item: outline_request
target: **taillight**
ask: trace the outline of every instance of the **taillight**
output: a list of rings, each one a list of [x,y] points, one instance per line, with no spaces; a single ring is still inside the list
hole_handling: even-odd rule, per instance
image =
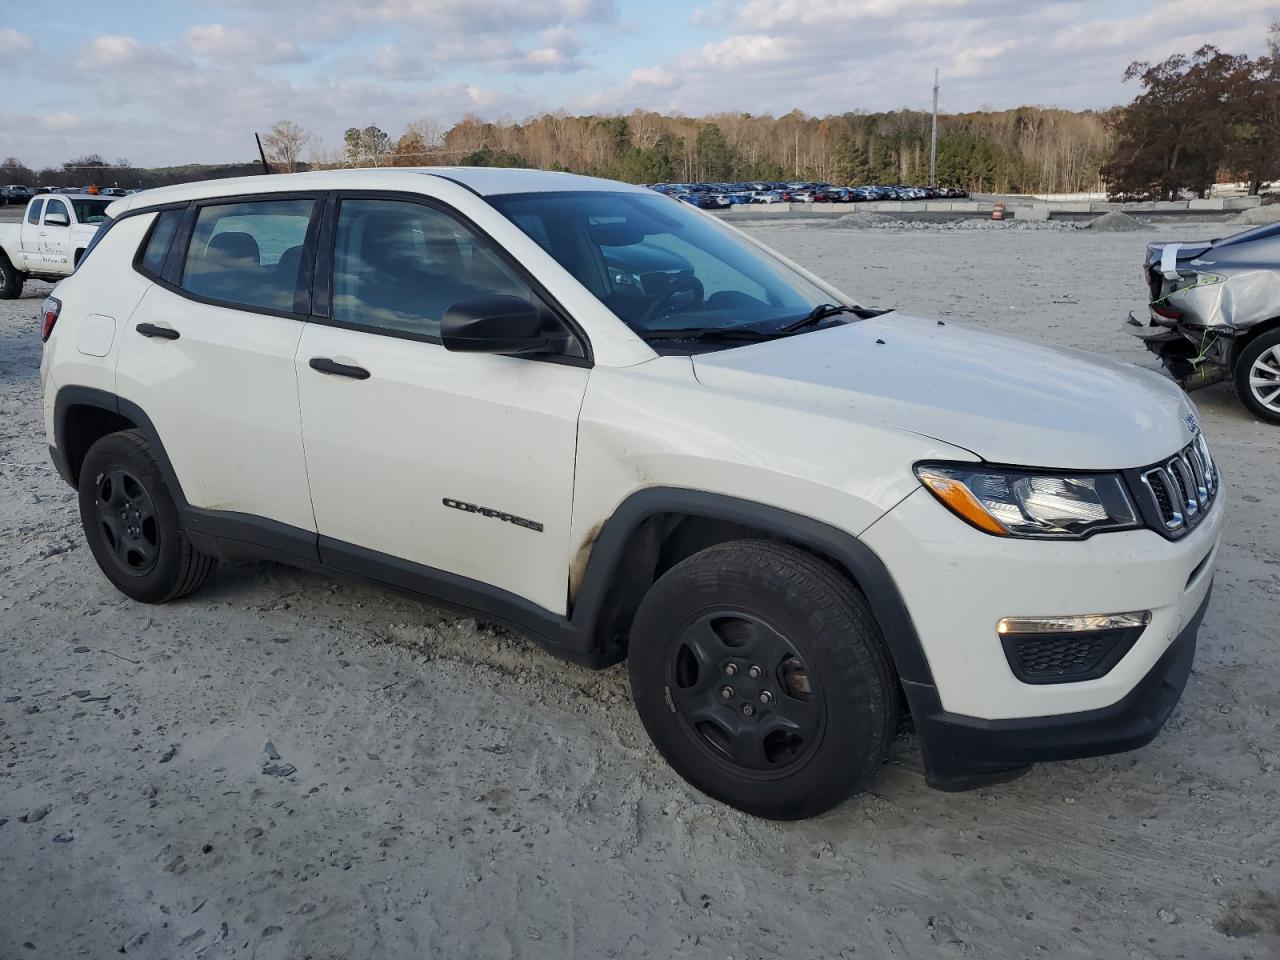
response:
[[[41,308],[42,326],[42,342],[47,342],[53,330],[61,310],[62,303],[57,298],[47,297],[44,301]]]

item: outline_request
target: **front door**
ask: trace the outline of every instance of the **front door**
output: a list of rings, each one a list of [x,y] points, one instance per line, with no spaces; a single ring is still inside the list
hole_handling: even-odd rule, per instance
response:
[[[343,198],[336,219],[329,316],[306,325],[297,359],[306,459],[323,561],[352,568],[354,559],[410,571],[417,565],[500,588],[554,613],[565,613],[577,421],[589,374],[585,364],[533,358],[447,352],[439,340],[440,321],[446,309],[457,302],[498,293],[538,301],[530,286],[479,236],[446,211],[413,200]]]
[[[70,238],[72,233],[70,211],[67,201],[61,198],[53,197],[47,200],[40,232],[43,264],[56,267],[65,266],[69,261]]]

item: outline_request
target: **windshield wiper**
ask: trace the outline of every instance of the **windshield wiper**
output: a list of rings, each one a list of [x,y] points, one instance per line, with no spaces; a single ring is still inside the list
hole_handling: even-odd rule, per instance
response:
[[[683,328],[638,332],[637,336],[646,341],[684,340],[703,341],[743,340],[748,341],[760,341],[774,339],[785,334],[778,331],[769,332],[743,327],[727,327],[725,328]]]
[[[815,307],[807,315],[780,328],[777,332],[785,334],[794,332],[841,313],[859,313],[860,308],[847,305],[840,305],[829,303],[824,303]]]

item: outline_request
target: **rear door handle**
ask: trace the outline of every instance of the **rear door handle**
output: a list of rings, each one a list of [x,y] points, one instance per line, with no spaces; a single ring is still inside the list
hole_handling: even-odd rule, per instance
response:
[[[177,340],[180,336],[180,332],[172,328],[149,323],[140,323],[135,328],[138,333],[149,338],[157,337],[169,340]]]
[[[369,371],[363,367],[340,363],[326,357],[312,357],[309,362],[309,366],[318,372],[346,377],[359,380],[368,379],[371,375]]]

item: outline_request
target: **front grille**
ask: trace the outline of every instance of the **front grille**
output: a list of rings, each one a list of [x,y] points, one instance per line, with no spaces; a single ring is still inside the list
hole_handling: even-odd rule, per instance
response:
[[[1131,647],[1144,628],[1128,628],[1077,633],[1041,634],[1006,634],[1001,637],[1007,659],[1016,677],[1024,683],[1039,684],[1078,682],[1104,676]]]
[[[1144,500],[1144,511],[1157,529],[1172,537],[1182,536],[1197,525],[1207,513],[1219,491],[1219,476],[1202,433],[1194,441],[1169,460],[1138,471],[1140,497]]]

